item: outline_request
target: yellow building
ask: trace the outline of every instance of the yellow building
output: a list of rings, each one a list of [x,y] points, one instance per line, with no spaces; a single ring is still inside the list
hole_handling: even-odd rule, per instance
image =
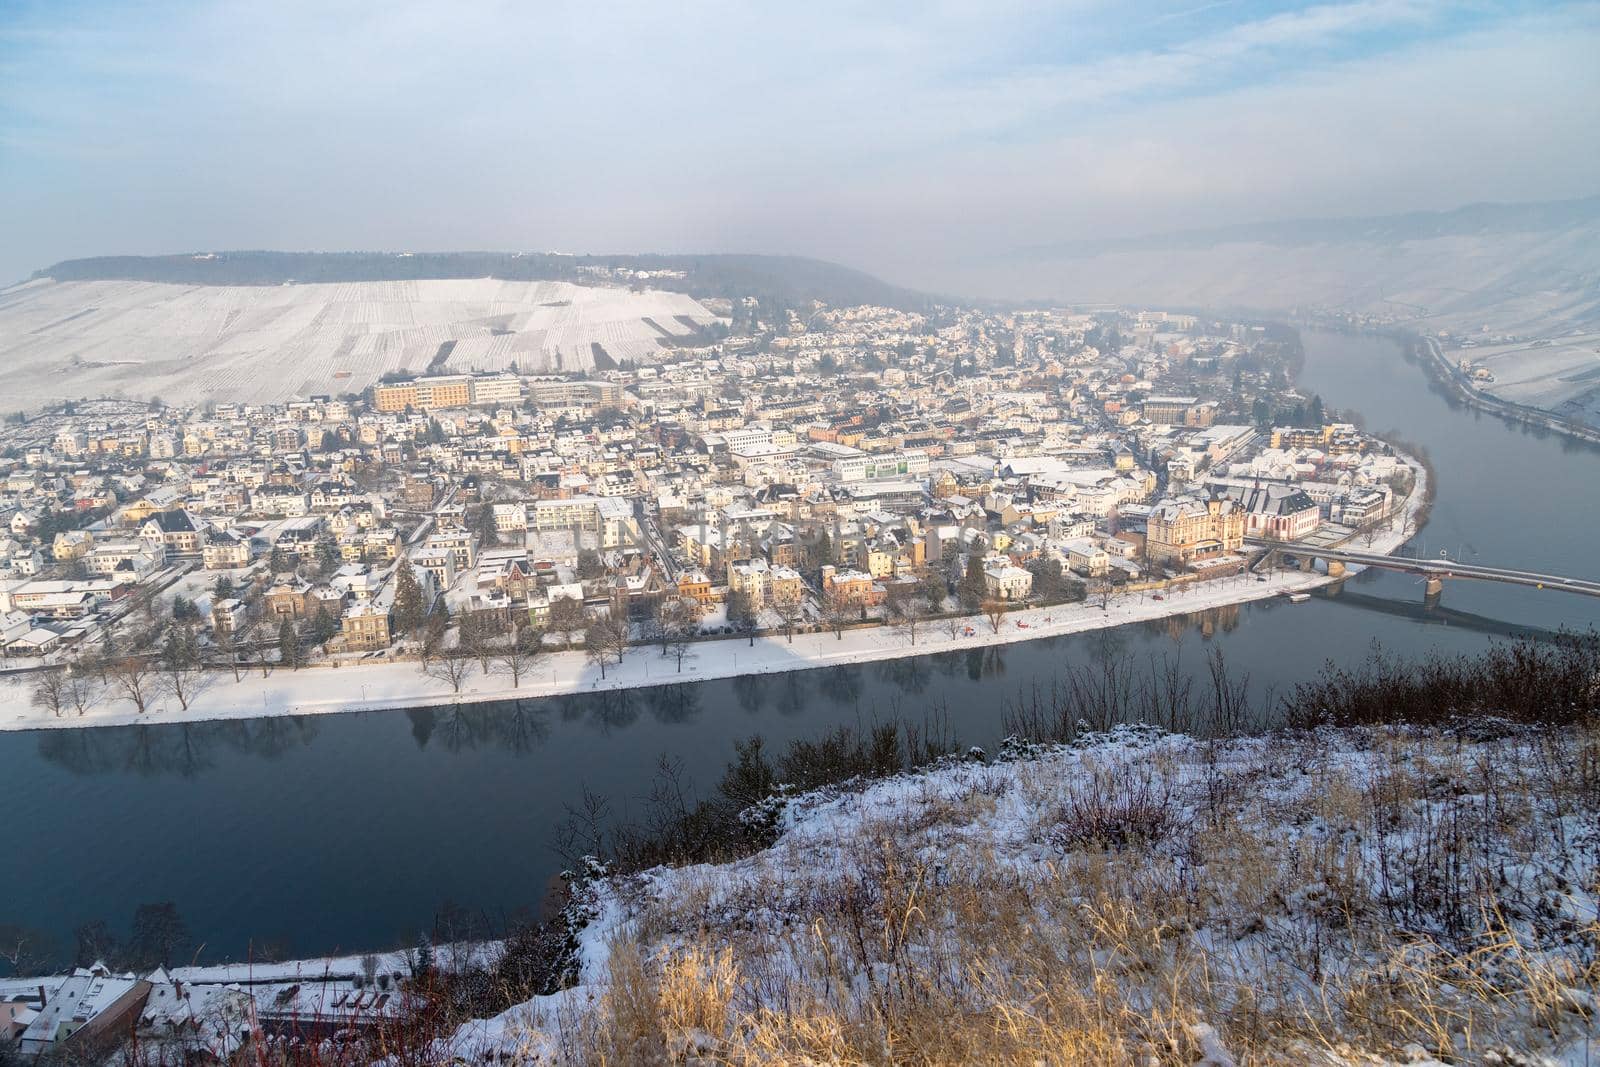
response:
[[[1182,497],[1163,502],[1155,507],[1148,520],[1147,543],[1150,556],[1154,562],[1183,566],[1198,560],[1211,558],[1239,550],[1243,543],[1246,517],[1243,509],[1232,499],[1203,499],[1196,497]]]
[[[472,378],[468,374],[419,378],[408,381],[376,385],[374,389],[374,405],[380,412],[401,412],[409,408],[418,411],[466,407],[472,403]]]

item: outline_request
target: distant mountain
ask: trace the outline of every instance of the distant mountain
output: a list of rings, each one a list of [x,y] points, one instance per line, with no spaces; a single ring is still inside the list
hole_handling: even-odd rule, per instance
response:
[[[1600,196],[1577,200],[1521,204],[1475,204],[1452,210],[1363,218],[1292,220],[1192,230],[1126,239],[1066,242],[1023,249],[955,266],[938,282],[966,291],[1045,302],[1144,306],[1277,317],[1310,310],[1360,316],[1401,328],[1473,338],[1477,360],[1495,376],[1486,388],[1509,400],[1600,424]]]
[[[176,255],[99,257],[65,261],[35,273],[34,278],[67,281],[125,280],[196,285],[278,285],[291,282],[308,283],[491,278],[519,281],[594,281],[593,273],[582,268],[642,271],[683,271],[686,278],[650,277],[651,288],[683,292],[698,299],[752,296],[795,308],[815,299],[833,305],[877,304],[916,311],[932,303],[929,296],[889,284],[865,273],[828,262],[801,257],[736,254],[676,255],[568,255],[552,253],[450,252],[432,253],[230,251]]]
[[[1600,223],[1600,196],[1574,200],[1511,204],[1477,203],[1446,211],[1417,212],[1371,217],[1304,219],[1240,224],[1126,238],[1063,242],[1020,249],[1019,257],[1069,258],[1133,252],[1209,248],[1231,244],[1296,245],[1422,241],[1450,237],[1484,237],[1562,231]]]

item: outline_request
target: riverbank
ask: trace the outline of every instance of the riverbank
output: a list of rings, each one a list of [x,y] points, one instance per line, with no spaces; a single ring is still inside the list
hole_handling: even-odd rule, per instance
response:
[[[1442,387],[1458,402],[1504,419],[1513,424],[1547,430],[1592,445],[1600,445],[1600,429],[1537,408],[1507,400],[1478,387],[1447,359],[1435,338],[1400,331],[1392,337],[1406,349],[1415,353],[1431,380]]]
[[[14,676],[0,692],[0,731],[67,729],[313,715],[499,702],[697,682],[975,649],[1073,634],[1182,615],[1312,590],[1339,581],[1321,573],[1287,571],[1257,576],[1252,574],[1176,587],[1157,594],[1122,594],[1105,606],[1084,603],[1027,608],[1008,613],[997,631],[983,615],[970,616],[953,636],[943,620],[921,625],[914,640],[896,627],[881,626],[795,635],[791,641],[779,634],[696,642],[681,667],[649,645],[633,646],[624,660],[601,671],[580,651],[554,652],[541,656],[516,686],[508,676],[473,671],[457,693],[446,682],[426,676],[415,661],[275,671],[263,678],[257,673],[207,675],[207,684],[184,707],[166,695],[141,714],[125,701],[58,716],[30,704],[27,676]],[[1370,551],[1392,553],[1414,534],[1431,493],[1427,471],[1418,460],[1407,458],[1416,480],[1405,506],[1373,540]]]

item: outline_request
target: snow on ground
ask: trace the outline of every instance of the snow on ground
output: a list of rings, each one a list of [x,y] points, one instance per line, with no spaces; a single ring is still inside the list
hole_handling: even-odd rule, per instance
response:
[[[967,759],[860,787],[822,790],[789,801],[776,843],[741,860],[603,878],[578,891],[591,920],[577,935],[578,986],[460,1027],[452,1048],[470,1060],[498,1052],[517,1062],[589,1062],[626,1030],[631,1040],[697,1043],[708,1061],[805,1062],[878,1062],[871,1044],[900,1028],[901,1059],[970,1062],[955,1036],[924,1058],[907,1030],[942,1018],[954,1035],[970,1028],[992,1062],[1029,1062],[1014,1051],[1056,1049],[1037,1062],[1563,1063],[1596,1040],[1596,795],[1551,785],[1547,771],[1595,752],[1593,731],[1578,729],[1474,740],[1426,729],[1327,730],[1210,742],[1128,726],[1066,747],[1012,750],[991,761]],[[1093,1044],[1106,1030],[1125,1044]],[[1167,1054],[1139,1056],[1141,1042]]]
[[[1147,594],[1127,594],[1114,598],[1106,609],[1090,603],[1024,609],[1008,614],[997,633],[981,615],[966,620],[973,634],[951,636],[941,619],[920,626],[915,642],[894,627],[875,626],[842,632],[759,636],[752,646],[745,637],[696,642],[681,669],[651,646],[634,647],[621,664],[607,666],[604,677],[581,651],[553,652],[541,657],[517,687],[503,675],[472,674],[458,694],[447,683],[424,676],[416,662],[349,663],[291,671],[244,672],[238,682],[224,672],[183,711],[173,698],[165,698],[141,716],[126,702],[105,702],[81,716],[56,717],[28,702],[26,674],[13,674],[0,683],[0,730],[54,729],[333,713],[496,701],[717,679],[971,649],[1065,635],[1190,613],[1313,589],[1333,581],[1324,574],[1289,570],[1267,575],[1264,582],[1249,574],[1181,587],[1158,600]],[[1401,516],[1362,550],[1391,553],[1404,541],[1402,531],[1426,498],[1426,473],[1416,464],[1417,484]]]
[[[586,370],[594,365],[591,342],[600,342],[614,359],[650,360],[661,351],[659,332],[645,318],[674,333],[687,332],[677,316],[707,325],[717,318],[689,295],[566,283],[467,279],[265,286],[199,286],[121,281],[45,282],[5,290],[0,299],[0,353],[9,374],[0,409],[21,409],[72,396],[117,395],[184,405],[211,400],[274,403],[315,393],[360,392],[389,372],[422,373],[445,341],[456,340],[447,370],[505,371],[515,362],[523,373]]]

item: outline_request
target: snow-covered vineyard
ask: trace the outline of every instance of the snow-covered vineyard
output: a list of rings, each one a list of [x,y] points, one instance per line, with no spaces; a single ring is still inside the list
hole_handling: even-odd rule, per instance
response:
[[[1054,1063],[1088,1064],[1401,1063],[1590,1064],[1596,1038],[1596,852],[1600,845],[1600,738],[1587,730],[1487,739],[1403,730],[1325,731],[1210,744],[1135,728],[1050,750],[1022,749],[844,791],[807,795],[788,804],[776,844],[734,864],[654,870],[595,882],[580,900],[594,917],[578,936],[579,985],[458,1030],[452,1051],[471,1061],[495,1055],[517,1062]]]
[[[117,395],[189,406],[213,399],[274,404],[299,396],[361,392],[387,373],[421,373],[452,340],[447,366],[454,371],[505,371],[514,364],[524,373],[584,371],[593,367],[595,342],[614,360],[646,361],[660,353],[663,341],[716,321],[715,315],[689,296],[674,292],[484,278],[264,286],[198,286],[128,281],[33,282],[0,292],[0,353],[10,373],[3,408],[16,411],[59,399],[68,380],[74,396]]]

